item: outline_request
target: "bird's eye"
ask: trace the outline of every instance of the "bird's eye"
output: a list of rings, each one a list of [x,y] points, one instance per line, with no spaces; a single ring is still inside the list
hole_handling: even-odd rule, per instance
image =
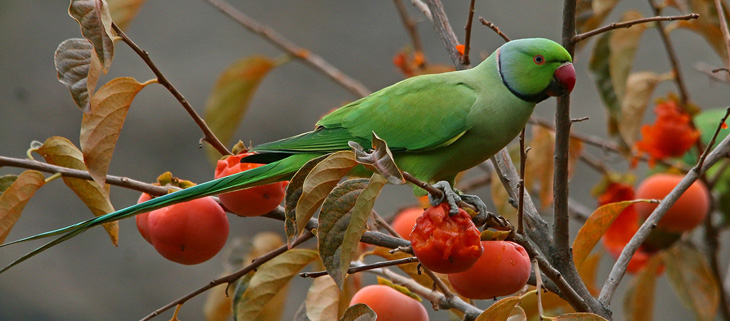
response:
[[[541,55],[535,55],[533,58],[534,63],[538,65],[540,65],[544,64],[545,60],[545,58]]]

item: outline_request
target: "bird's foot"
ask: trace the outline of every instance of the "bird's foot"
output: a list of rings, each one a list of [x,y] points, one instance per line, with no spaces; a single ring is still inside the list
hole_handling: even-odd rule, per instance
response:
[[[438,189],[443,192],[442,196],[439,198],[434,197],[432,194],[428,194],[429,201],[432,206],[436,206],[444,202],[444,201],[448,202],[450,209],[449,214],[454,215],[458,213],[459,209],[457,203],[463,200],[452,188],[448,181],[440,181],[432,185],[433,187]]]

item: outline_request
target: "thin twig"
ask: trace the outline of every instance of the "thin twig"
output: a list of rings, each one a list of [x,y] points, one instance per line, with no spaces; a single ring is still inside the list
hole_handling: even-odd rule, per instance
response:
[[[484,17],[479,17],[478,19],[483,25],[488,27],[498,34],[505,42],[509,42],[511,39],[498,28],[497,26],[483,18]]]
[[[419,35],[417,31],[416,22],[409,16],[405,6],[402,2],[402,0],[393,0],[405,29],[410,37],[412,42],[415,53],[423,53],[423,48],[422,43]]]
[[[525,128],[523,127],[519,136],[520,154],[520,176],[518,186],[519,190],[518,197],[517,222],[517,233],[522,235],[524,232],[524,207],[525,185],[525,173],[527,158],[527,151],[525,148]]]
[[[700,156],[696,168],[702,168],[707,157],[712,147],[715,143],[721,129],[725,126],[727,126],[725,123],[727,119],[730,114],[730,107],[727,107],[725,115],[721,119],[711,139]]]
[[[639,247],[644,241],[658,221],[664,216],[667,211],[693,182],[699,178],[708,168],[712,166],[718,161],[728,156],[730,149],[730,136],[727,136],[706,158],[701,168],[697,166],[693,167],[665,198],[661,201],[659,205],[645,221],[624,248],[619,256],[601,290],[599,301],[606,306],[609,305],[614,293],[624,274],[631,258]]]
[[[205,292],[214,287],[221,284],[229,284],[237,280],[255,269],[265,263],[285,252],[289,249],[289,245],[285,244],[276,249],[265,254],[253,260],[253,262],[241,269],[233,273],[211,281],[205,285],[166,305],[156,310],[152,313],[140,320],[143,321],[149,320],[157,316],[171,308],[184,303],[190,299],[200,294]],[[298,237],[291,245],[292,248],[314,237],[313,233],[307,232]]]
[[[689,95],[685,85],[681,70],[679,66],[679,61],[671,41],[661,21],[656,21],[658,31],[666,50],[674,75],[674,79],[679,91],[680,101],[683,108],[689,102]],[[660,16],[661,14],[662,8],[652,0],[648,0],[656,16]]]
[[[535,286],[536,288],[538,315],[541,319],[544,314],[542,303],[542,291],[543,283],[541,278],[541,274],[539,264],[536,257],[532,259],[533,272],[535,270],[536,282]]]
[[[693,13],[691,14],[675,16],[660,16],[650,17],[638,19],[622,22],[616,23],[612,23],[608,25],[598,28],[592,30],[584,33],[578,34],[571,39],[575,42],[579,42],[585,40],[590,37],[603,33],[616,29],[623,28],[629,28],[637,24],[660,21],[688,20],[697,19],[699,18],[699,14]]]
[[[327,62],[322,57],[296,45],[269,27],[249,17],[239,10],[222,0],[204,0],[252,32],[259,35],[282,50],[303,61],[312,67],[316,70],[321,72],[356,96],[363,97],[369,95],[370,91],[361,83],[345,74],[338,69]]]
[[[454,66],[458,70],[468,69],[469,66],[461,64],[461,54],[457,51],[456,47],[458,44],[457,38],[444,11],[443,5],[440,0],[427,0],[428,7],[433,17],[433,24],[446,49],[448,52]]]
[[[461,65],[470,65],[470,59],[469,59],[471,36],[472,24],[475,8],[475,0],[470,0],[470,6],[468,16],[465,28],[465,35],[464,52],[461,58]]]
[[[23,159],[0,156],[0,166],[9,166],[21,168],[31,169],[54,174],[58,173],[65,177],[77,178],[87,180],[94,180],[87,171],[68,168],[50,164],[30,159]],[[107,175],[106,179],[106,183],[139,191],[155,196],[160,196],[168,193],[168,188],[166,187],[153,185],[126,177]]]
[[[208,126],[205,121],[195,110],[186,99],[172,84],[152,61],[148,53],[133,42],[116,24],[112,23],[112,27],[114,30],[131,49],[145,62],[155,75],[159,83],[167,89],[181,104],[186,111],[192,118],[204,134],[203,140],[207,142],[222,155],[231,155],[232,153],[225,147]]]
[[[392,266],[411,263],[419,261],[416,257],[409,257],[407,258],[399,259],[387,261],[383,261],[370,264],[358,265],[350,267],[347,271],[347,274],[352,274],[373,269]],[[327,271],[319,271],[315,272],[305,272],[299,273],[299,276],[303,278],[316,278],[327,275]]]

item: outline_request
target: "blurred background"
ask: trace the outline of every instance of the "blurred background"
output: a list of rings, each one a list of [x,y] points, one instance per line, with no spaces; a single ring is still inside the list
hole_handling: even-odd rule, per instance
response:
[[[201,265],[185,266],[167,261],[139,236],[133,219],[120,222],[121,235],[118,248],[111,245],[103,229],[95,229],[38,256],[0,276],[0,320],[136,320],[214,279],[224,270],[221,255]],[[62,135],[77,144],[81,115],[65,87],[57,81],[52,55],[64,39],[81,37],[77,23],[67,15],[68,1],[3,0],[0,7],[0,155],[23,158],[31,141]],[[411,43],[392,1],[250,1],[230,0],[231,4],[299,45],[320,56],[373,91],[404,78],[391,61],[398,51]],[[149,0],[125,33],[150,54],[153,61],[201,115],[208,95],[220,72],[242,57],[258,54],[276,57],[283,53],[201,0]],[[135,98],[119,140],[109,173],[149,182],[165,171],[199,183],[211,179],[214,172],[202,149],[197,148],[201,133],[179,104],[161,85],[149,85]],[[236,135],[245,142],[262,143],[310,130],[319,117],[331,109],[357,98],[328,78],[296,60],[273,70],[262,82]],[[545,37],[560,42],[561,1],[477,1],[472,38],[472,61],[479,61],[504,42],[492,31],[476,22],[479,15],[499,26],[510,38]],[[74,223],[90,216],[89,210],[59,179],[39,190],[8,237],[8,241]],[[672,33],[692,100],[703,108],[725,107],[730,97],[726,85],[716,84],[691,68],[698,60],[717,66],[723,65],[704,40],[684,30]],[[590,118],[573,126],[573,130],[606,137],[605,112],[586,67],[592,42],[574,58],[578,80],[573,96],[572,116]],[[114,77],[131,76],[142,82],[154,77],[142,60],[120,41],[110,72],[99,81],[99,87]],[[633,69],[663,72],[670,69],[657,32],[649,29],[643,36]],[[688,320],[693,318],[662,277],[658,281],[655,320]],[[452,64],[431,24],[405,0],[412,17],[421,21],[418,27],[429,63]],[[266,219],[247,219],[229,215],[232,238],[248,238],[260,231],[284,232],[282,222]],[[399,207],[415,203],[410,187],[387,186],[374,208],[385,217],[391,217]],[[596,208],[589,189],[600,179],[597,173],[581,163],[571,181],[571,197],[591,208]],[[446,11],[457,34],[461,40],[470,1],[446,1]],[[289,295],[283,320],[291,319],[302,300],[311,281],[295,278]],[[110,194],[116,209],[134,204],[140,193],[115,187]],[[186,303],[181,312],[180,320],[201,320],[204,294]],[[4,265],[41,243],[14,246],[0,250],[0,265]],[[626,8],[636,8],[650,16],[648,3],[621,3],[605,21],[617,21]],[[535,113],[553,120],[554,98],[539,104]],[[631,276],[627,276],[612,303],[615,318],[621,319],[622,290]],[[625,169],[625,163],[612,155],[589,149],[618,169]],[[604,255],[598,278],[601,283],[609,273],[613,259]],[[432,320],[448,320],[448,312],[432,312]],[[660,94],[674,89],[673,83],[664,83],[656,90]],[[1,168],[0,175],[21,173],[21,168]],[[490,200],[489,188],[481,188],[476,194]],[[721,253],[722,266],[727,266],[727,250]],[[156,319],[170,319],[171,311]],[[642,173],[646,166],[641,164],[636,173]]]

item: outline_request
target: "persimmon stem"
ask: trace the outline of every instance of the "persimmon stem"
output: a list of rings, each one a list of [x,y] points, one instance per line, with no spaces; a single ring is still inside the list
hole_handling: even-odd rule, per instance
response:
[[[192,118],[204,134],[203,140],[207,142],[223,156],[232,154],[222,143],[216,136],[208,126],[204,119],[199,115],[186,99],[174,86],[158,68],[151,59],[148,53],[137,45],[114,23],[112,23],[112,27],[114,30],[122,39],[148,66],[157,78],[157,81],[163,86],[178,100],[185,110]]]

